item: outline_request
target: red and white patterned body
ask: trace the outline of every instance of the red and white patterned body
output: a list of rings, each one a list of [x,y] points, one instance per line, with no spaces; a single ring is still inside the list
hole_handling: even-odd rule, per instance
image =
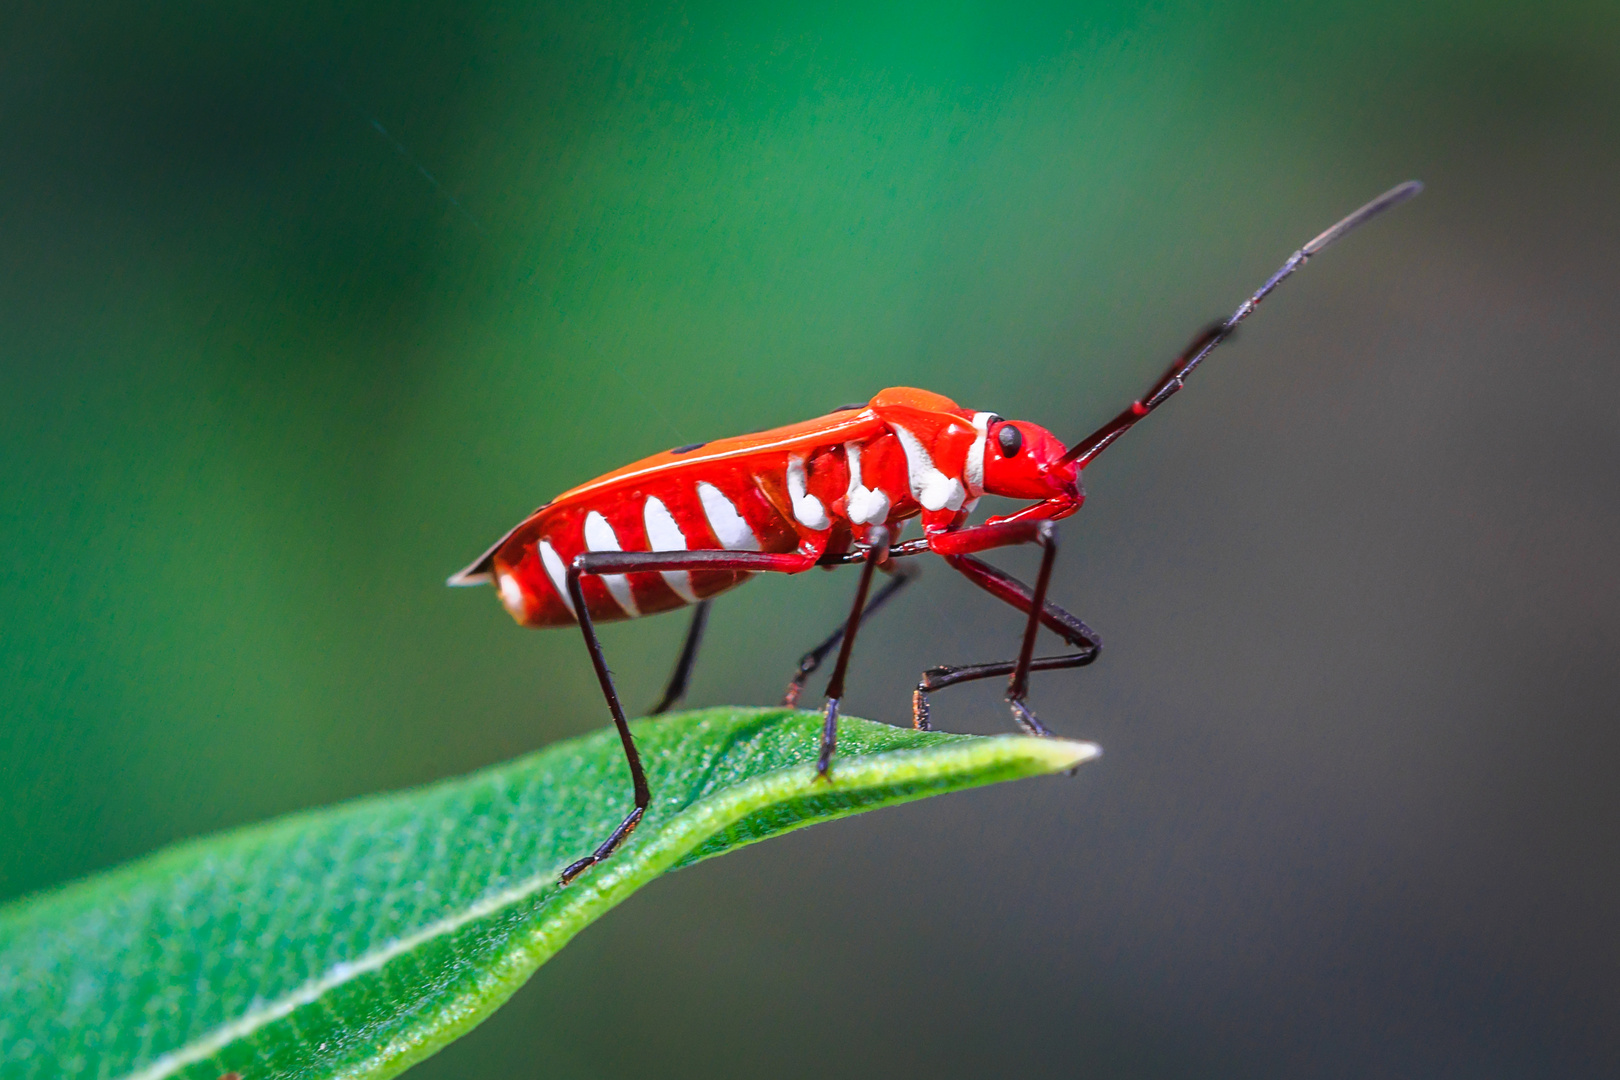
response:
[[[872,526],[883,524],[896,536],[902,522],[921,514],[925,536],[932,538],[961,528],[977,499],[986,492],[1042,501],[1002,520],[1067,517],[1083,502],[1075,467],[1061,463],[1064,446],[1043,428],[963,408],[941,395],[908,387],[883,390],[867,404],[799,424],[657,454],[568,491],[536,511],[449,583],[458,585],[492,582],[513,619],[527,626],[574,625],[575,619],[565,582],[566,569],[581,552],[727,550],[804,555],[806,568],[822,555],[842,553],[865,541]],[[610,621],[667,611],[717,594],[752,576],[746,573],[684,570],[584,577],[580,584],[593,621]]]

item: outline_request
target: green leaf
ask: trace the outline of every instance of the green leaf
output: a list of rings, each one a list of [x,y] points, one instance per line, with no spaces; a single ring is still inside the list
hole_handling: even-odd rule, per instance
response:
[[[643,823],[621,852],[565,889],[557,885],[559,870],[603,839],[630,806],[628,775],[614,732],[605,730],[467,777],[299,815],[180,845],[103,875],[0,908],[0,1078],[217,1078],[232,1070],[245,1077],[388,1077],[429,1056],[485,1018],[580,929],[661,873],[795,828],[903,801],[992,782],[1071,769],[1097,753],[1091,744],[1016,736],[984,738],[908,730],[844,717],[831,783],[813,778],[820,714],[778,709],[727,709],[667,716],[633,725],[652,781],[653,803]]]

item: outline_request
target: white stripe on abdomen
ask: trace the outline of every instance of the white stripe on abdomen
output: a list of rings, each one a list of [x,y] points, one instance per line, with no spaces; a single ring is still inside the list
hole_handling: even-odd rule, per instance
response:
[[[706,519],[719,542],[727,550],[761,551],[759,540],[735,506],[718,488],[705,482],[698,482],[696,488]]]
[[[655,497],[647,497],[644,508],[644,522],[649,543],[649,550],[656,552],[679,551],[688,550],[688,544],[676,521],[662,501]],[[698,598],[692,589],[690,575],[688,571],[663,571],[662,576],[667,585],[688,604],[698,603]]]
[[[566,569],[561,559],[549,541],[541,540],[536,547],[542,564],[558,596],[571,615],[577,618],[572,599],[566,587]]]
[[[611,526],[602,514],[592,510],[586,516],[583,530],[586,549],[593,552],[618,552],[623,550]],[[622,574],[601,575],[601,579],[617,603],[628,617],[639,617],[640,613],[635,602],[631,586],[626,576]]]
[[[514,619],[521,623],[527,619],[527,602],[521,584],[512,573],[502,573],[499,577],[499,592],[503,603]]]

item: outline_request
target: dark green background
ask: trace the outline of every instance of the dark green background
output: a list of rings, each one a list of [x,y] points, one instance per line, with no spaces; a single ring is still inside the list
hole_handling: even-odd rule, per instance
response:
[[[1095,668],[1039,678],[1034,701],[1051,726],[1107,748],[1078,778],[975,793],[792,836],[659,883],[572,946],[484,1028],[419,1070],[421,1077],[768,1076],[1613,1076],[1620,1067],[1620,795],[1620,333],[1620,19],[1613,5],[808,5],[345,5],[8,5],[0,38],[0,897],[43,888],[200,832],[471,769],[606,721],[576,637],[516,630],[489,593],[444,590],[441,580],[550,494],[650,451],[815,415],[887,385],[916,384],[1078,437],[1142,390],[1195,327],[1227,310],[1313,232],[1397,180],[1421,176],[1429,192],[1311,264],[1166,408],[1088,471],[1091,502],[1067,527],[1056,593],[1108,642]],[[938,565],[863,636],[847,709],[900,722],[919,668],[1009,652],[1017,623]],[[695,703],[772,701],[799,652],[839,617],[853,579],[820,573],[753,584],[717,606]],[[609,653],[631,703],[652,700],[683,628],[678,617],[611,629]],[[989,686],[940,696],[936,719],[957,730],[1002,730],[1007,718]]]

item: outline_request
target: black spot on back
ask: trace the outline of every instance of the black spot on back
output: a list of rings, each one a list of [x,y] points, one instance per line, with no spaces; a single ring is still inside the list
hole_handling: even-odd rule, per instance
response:
[[[688,444],[674,448],[669,452],[673,454],[684,454],[700,448],[707,444],[704,442]]]

